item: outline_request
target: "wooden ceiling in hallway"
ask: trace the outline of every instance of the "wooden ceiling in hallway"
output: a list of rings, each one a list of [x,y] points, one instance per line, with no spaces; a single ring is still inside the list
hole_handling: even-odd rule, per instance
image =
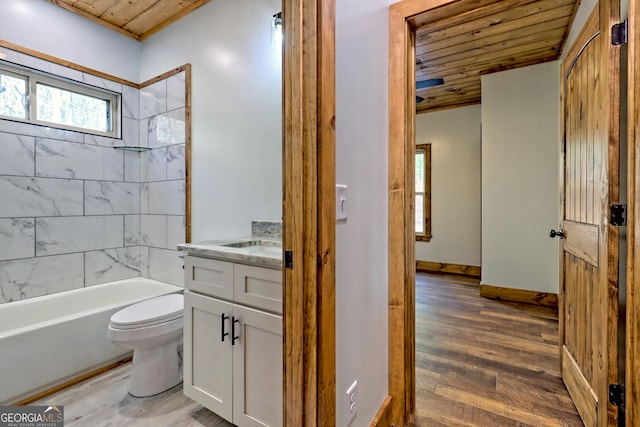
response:
[[[580,1],[575,0],[461,0],[452,4],[458,10],[463,3],[466,10],[454,16],[446,9],[452,9],[451,5],[442,7],[412,18],[416,39],[416,82],[431,80],[425,84],[435,83],[434,79],[443,79],[443,84],[416,90],[416,109],[418,113],[479,103],[481,99],[480,75],[526,66],[558,59],[562,50]]]
[[[209,2],[211,0],[46,0],[51,3],[105,26],[113,30],[137,40],[141,40],[162,29],[201,6]]]

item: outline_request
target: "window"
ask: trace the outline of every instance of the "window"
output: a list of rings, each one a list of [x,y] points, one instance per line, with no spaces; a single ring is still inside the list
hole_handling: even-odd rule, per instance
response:
[[[421,241],[428,241],[432,238],[431,231],[431,144],[422,144],[416,146],[415,161],[415,228],[416,240]]]
[[[117,114],[119,103],[119,94],[110,92],[67,80],[33,72],[25,69],[9,67],[0,63],[0,117],[30,123],[114,137],[118,136]]]
[[[27,77],[16,74],[0,69],[0,115],[5,116],[23,119],[27,119],[27,106],[28,82]]]

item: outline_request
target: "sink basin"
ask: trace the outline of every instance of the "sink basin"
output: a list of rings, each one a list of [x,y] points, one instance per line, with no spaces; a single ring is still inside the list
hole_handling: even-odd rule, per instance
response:
[[[223,244],[219,245],[221,246],[233,248],[249,248],[253,247],[262,246],[276,247],[281,248],[282,246],[282,241],[258,240],[246,240],[244,241],[240,241]]]

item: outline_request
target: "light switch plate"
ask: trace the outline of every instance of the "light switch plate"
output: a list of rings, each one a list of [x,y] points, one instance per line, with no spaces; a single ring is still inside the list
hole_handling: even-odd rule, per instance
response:
[[[347,219],[347,205],[348,207],[347,191],[348,187],[346,185],[336,184],[336,221],[343,221]]]

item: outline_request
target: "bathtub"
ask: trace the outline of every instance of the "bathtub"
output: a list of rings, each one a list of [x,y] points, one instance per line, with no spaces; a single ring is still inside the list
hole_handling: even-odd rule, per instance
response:
[[[12,404],[35,394],[122,359],[129,355],[131,351],[116,346],[107,339],[107,327],[112,314],[130,304],[153,297],[171,293],[182,292],[184,288],[144,278],[136,278],[102,284],[0,305],[0,405]]]

